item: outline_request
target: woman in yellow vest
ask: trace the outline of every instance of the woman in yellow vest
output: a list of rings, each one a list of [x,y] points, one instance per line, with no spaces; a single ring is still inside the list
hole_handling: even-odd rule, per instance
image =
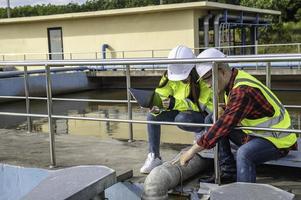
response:
[[[218,141],[220,146],[219,151],[221,170],[221,181],[224,183],[233,181],[244,182],[256,182],[256,165],[285,156],[290,150],[296,146],[297,136],[293,133],[273,132],[267,131],[233,130],[236,125],[270,128],[276,128],[291,129],[291,120],[289,114],[282,104],[272,91],[255,78],[247,73],[236,69],[230,69],[227,64],[219,64],[218,79],[218,91],[220,95],[226,94],[225,97],[226,106],[223,114],[219,117],[217,121],[187,152],[183,153],[180,159],[180,163],[184,165],[193,157],[195,153],[203,150],[213,148]],[[196,66],[199,76],[211,86],[212,77],[211,73],[212,63],[203,63]],[[202,52],[200,57],[207,58],[226,57],[223,53],[214,48],[210,48]],[[239,146],[237,153],[236,164],[231,151],[230,144],[230,140]],[[205,182],[213,182],[215,177],[212,177]]]
[[[147,119],[149,121],[168,121],[175,122],[198,123],[203,123],[206,112],[200,112],[198,101],[200,94],[200,89],[198,81],[199,78],[194,64],[170,64],[167,71],[163,76],[158,87],[155,91],[161,98],[163,106],[163,110],[156,107],[153,107],[148,114]],[[148,136],[149,152],[146,160],[140,171],[142,173],[149,173],[155,167],[162,164],[162,161],[160,155],[160,140],[161,132],[160,125],[148,124],[147,127]],[[178,46],[170,51],[168,58],[174,59],[177,58],[195,58],[195,56],[191,50],[184,46]],[[201,127],[178,126],[184,130],[194,132],[199,132],[203,129]]]

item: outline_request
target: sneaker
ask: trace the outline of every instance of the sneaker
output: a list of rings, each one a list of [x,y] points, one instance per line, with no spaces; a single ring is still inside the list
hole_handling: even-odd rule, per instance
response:
[[[151,170],[160,165],[163,163],[161,159],[157,157],[156,159],[154,153],[149,153],[145,162],[143,166],[141,167],[140,172],[140,173],[147,174],[151,172]]]

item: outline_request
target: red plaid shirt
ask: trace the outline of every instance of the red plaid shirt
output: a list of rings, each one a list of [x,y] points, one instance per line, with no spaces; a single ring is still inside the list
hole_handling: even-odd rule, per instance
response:
[[[230,81],[226,89],[226,93],[228,96],[228,102],[225,108],[224,114],[221,116],[219,118],[216,122],[197,142],[198,145],[204,147],[205,149],[209,149],[214,147],[218,139],[222,137],[227,136],[232,130],[236,126],[245,118],[252,119],[256,119],[268,116],[268,117],[272,117],[274,114],[274,109],[270,103],[266,99],[259,89],[244,85],[237,87],[233,89],[235,77],[236,77],[239,70],[233,69]]]

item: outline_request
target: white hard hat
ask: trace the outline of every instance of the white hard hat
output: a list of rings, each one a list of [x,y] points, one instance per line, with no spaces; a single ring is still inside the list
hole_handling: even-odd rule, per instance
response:
[[[226,57],[226,55],[222,53],[222,52],[214,48],[210,48],[201,52],[197,57],[198,58],[221,58]],[[202,63],[196,64],[196,70],[199,76],[202,77],[209,71],[212,69],[212,63],[210,62],[208,63]]]
[[[195,65],[193,64],[169,64],[168,67],[168,79],[171,80],[176,81],[185,80],[189,75],[191,71]],[[168,58],[173,59],[183,59],[187,58],[191,59],[196,57],[195,56],[191,49],[185,46],[181,45],[179,45],[171,50],[168,56]]]

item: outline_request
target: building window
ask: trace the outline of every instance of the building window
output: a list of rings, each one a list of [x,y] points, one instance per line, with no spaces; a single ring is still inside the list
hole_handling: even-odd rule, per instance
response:
[[[62,60],[64,59],[63,48],[62,30],[62,28],[60,27],[56,27],[54,28],[49,28],[47,29],[48,35],[48,40],[49,58],[51,60]]]

